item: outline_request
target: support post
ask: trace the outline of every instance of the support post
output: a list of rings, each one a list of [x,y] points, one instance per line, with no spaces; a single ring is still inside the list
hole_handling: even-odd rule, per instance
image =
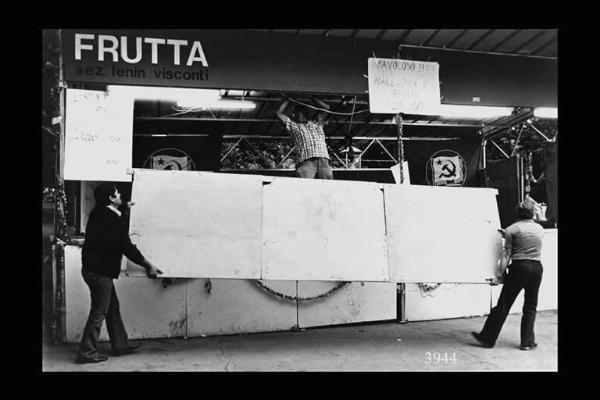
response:
[[[64,71],[62,47],[62,30],[58,30],[59,66],[59,78],[58,82],[59,96],[59,106],[60,128],[56,158],[57,164],[56,168],[55,197],[55,210],[57,218],[55,218],[54,237],[57,244],[54,248],[53,255],[56,261],[56,266],[55,270],[56,276],[55,281],[56,285],[54,289],[55,295],[54,312],[54,342],[63,343],[66,339],[66,332],[65,334],[66,320],[65,281],[65,252],[64,248],[66,231],[66,200],[64,182],[64,160],[65,138],[65,116],[66,86],[64,79]]]
[[[482,169],[486,169],[486,161],[487,163],[486,156],[486,149],[487,141],[488,140],[484,139],[482,141],[482,146],[483,162]]]
[[[534,130],[540,135],[548,142],[552,142],[553,140],[548,138],[546,135],[545,135],[531,123],[527,122],[528,126],[530,127]]]
[[[396,115],[397,131],[397,135],[398,159],[400,170],[400,183],[403,184],[404,177],[403,168],[404,157],[403,140],[403,117],[402,113],[397,113]]]

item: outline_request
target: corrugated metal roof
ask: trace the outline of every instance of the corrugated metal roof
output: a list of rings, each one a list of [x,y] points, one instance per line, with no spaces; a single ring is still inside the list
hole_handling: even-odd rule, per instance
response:
[[[326,37],[341,37],[393,41],[397,41],[399,45],[424,46],[443,49],[449,49],[480,52],[558,58],[557,45],[558,29],[327,29],[323,29],[256,29],[262,31],[308,35],[320,35]]]

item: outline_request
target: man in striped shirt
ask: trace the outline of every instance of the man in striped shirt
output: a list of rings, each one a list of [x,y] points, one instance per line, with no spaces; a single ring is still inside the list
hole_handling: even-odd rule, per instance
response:
[[[296,175],[299,177],[312,179],[317,176],[321,179],[333,179],[333,174],[329,161],[330,161],[324,134],[323,127],[326,123],[324,116],[324,112],[316,112],[313,118],[308,119],[304,111],[297,106],[293,114],[297,122],[294,122],[285,112],[289,102],[287,99],[279,108],[276,113],[278,117],[284,124],[286,129],[290,134],[296,147],[298,154],[298,158],[296,161]],[[314,97],[314,101],[324,108],[329,109],[328,104]]]

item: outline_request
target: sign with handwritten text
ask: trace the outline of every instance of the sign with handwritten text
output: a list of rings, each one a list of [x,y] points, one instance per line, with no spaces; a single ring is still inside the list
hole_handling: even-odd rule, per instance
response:
[[[110,93],[99,91],[72,89],[67,89],[66,102],[66,116],[64,176],[64,180],[106,181],[130,182],[132,177],[125,172],[132,166],[133,99],[120,93]]]
[[[396,59],[368,58],[369,105],[371,113],[398,113],[432,115],[437,114],[440,103],[439,68],[439,64],[435,62],[426,62]]]

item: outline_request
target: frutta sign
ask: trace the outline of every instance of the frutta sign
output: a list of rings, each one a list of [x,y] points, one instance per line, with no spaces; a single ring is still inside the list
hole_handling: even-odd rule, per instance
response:
[[[64,38],[65,68],[65,78],[68,81],[139,84],[149,83],[171,85],[208,81],[209,77],[209,62],[201,40],[177,37],[171,37],[167,34],[155,34],[107,33],[67,31]]]

